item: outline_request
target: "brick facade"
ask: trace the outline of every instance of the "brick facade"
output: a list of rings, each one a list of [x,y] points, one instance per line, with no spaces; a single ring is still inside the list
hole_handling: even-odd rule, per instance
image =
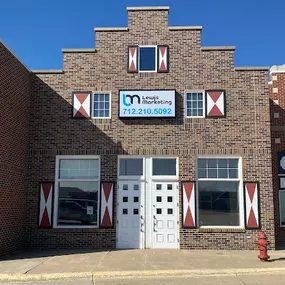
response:
[[[76,51],[63,51],[64,68],[62,72],[34,73],[32,80],[32,93],[30,123],[29,164],[27,202],[27,246],[35,248],[92,248],[107,247],[116,248],[116,229],[38,229],[38,181],[55,181],[55,155],[64,154],[89,154],[101,156],[101,180],[117,181],[117,156],[121,154],[136,155],[174,155],[179,157],[179,180],[196,180],[196,159],[198,155],[236,155],[242,157],[243,181],[258,181],[260,185],[261,225],[275,248],[274,212],[272,186],[270,124],[267,77],[268,70],[260,68],[234,68],[234,47],[219,47],[205,48],[201,47],[201,31],[200,27],[184,28],[168,28],[168,9],[158,9],[156,10],[128,10],[128,29],[97,29],[96,34],[96,50]],[[119,89],[176,89],[176,119],[136,119],[126,120],[117,118]],[[255,249],[259,230],[183,229],[180,221],[180,248],[187,249]],[[183,96],[184,90],[221,89],[226,90],[226,118],[215,119],[203,118],[195,119],[185,118]],[[149,45],[163,44],[169,45],[169,73],[127,73],[128,45],[134,44]],[[72,108],[72,99],[71,95],[74,90],[112,91],[112,118],[108,120],[76,120],[71,118]]]
[[[26,189],[26,178],[28,159],[28,132],[30,97],[31,92],[30,79],[30,73],[0,41],[0,104],[1,108],[0,123],[0,148],[1,152],[0,159],[0,249],[0,255],[16,250],[22,247],[24,238],[24,225]]]
[[[272,152],[272,158],[273,180],[273,186],[275,206],[276,244],[278,248],[284,248],[285,244],[285,228],[280,226],[279,192],[278,169],[278,160],[277,158],[278,152],[285,152],[285,130],[284,126],[285,122],[285,111],[284,113],[285,105],[285,70],[278,71],[278,68],[273,67],[270,73],[271,80],[269,86],[270,103],[271,123]]]

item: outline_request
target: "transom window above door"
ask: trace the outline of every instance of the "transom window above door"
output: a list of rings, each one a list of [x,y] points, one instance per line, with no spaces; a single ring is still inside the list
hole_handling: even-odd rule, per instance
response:
[[[152,175],[155,176],[176,176],[177,174],[177,159],[175,158],[153,158],[152,161]]]
[[[239,168],[239,158],[198,158],[197,163],[198,185],[198,195],[199,213],[198,217],[200,226],[221,227],[239,227],[243,226],[242,212],[243,210],[242,186]]]
[[[119,161],[119,175],[122,176],[142,176],[143,174],[143,158],[120,158]]]

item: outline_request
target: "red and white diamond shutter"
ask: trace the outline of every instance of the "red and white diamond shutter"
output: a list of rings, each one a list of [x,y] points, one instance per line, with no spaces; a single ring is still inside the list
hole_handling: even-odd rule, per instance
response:
[[[259,210],[259,195],[258,190],[259,192],[258,182],[245,182],[244,184],[245,198],[245,204],[246,224],[246,228],[254,229],[260,227]]]
[[[138,46],[128,46],[128,72],[131,73],[137,73],[138,71]]]
[[[225,91],[217,90],[207,90],[206,93],[206,117],[211,117],[216,118],[221,117],[225,117],[226,112],[225,107],[226,109],[225,98]]]
[[[166,45],[159,45],[157,48],[157,54],[158,52],[157,59],[158,64],[157,71],[162,73],[164,72],[168,72],[169,70],[168,62],[169,56],[169,47]]]
[[[101,208],[100,223],[100,227],[104,228],[108,228],[113,227],[113,207],[114,187],[114,183],[112,182],[102,182],[101,185]]]
[[[183,207],[183,227],[186,228],[195,228],[196,226],[196,210],[195,191],[195,182],[182,182],[182,187]]]
[[[51,182],[44,182],[40,183],[40,191],[39,212],[39,227],[42,228],[51,228],[52,226],[52,214],[53,194],[53,183]]]
[[[73,117],[76,118],[90,118],[90,112],[91,96],[90,92],[74,92],[73,95]]]

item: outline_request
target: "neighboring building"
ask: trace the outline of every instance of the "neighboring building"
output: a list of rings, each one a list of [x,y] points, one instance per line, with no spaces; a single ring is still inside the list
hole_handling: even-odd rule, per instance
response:
[[[275,234],[271,158],[270,118],[268,94],[268,67],[234,67],[234,47],[201,47],[201,26],[168,27],[168,7],[128,7],[128,28],[96,28],[96,49],[63,49],[64,70],[45,70],[33,71],[31,82],[31,107],[29,127],[30,134],[26,200],[25,246],[36,248],[149,248],[216,249],[255,249],[259,231],[264,230],[275,249]]]
[[[272,153],[273,184],[275,207],[276,241],[276,246],[284,248],[285,244],[285,110],[285,65],[281,66],[273,66],[270,70],[270,75],[271,81],[269,82],[269,86],[271,118]]]
[[[28,151],[28,141],[29,119],[31,95],[31,75],[27,68],[23,66],[7,48],[6,48],[0,40],[0,105],[1,109],[0,116],[0,214],[0,255],[19,249],[23,246],[24,232],[24,222],[27,179]]]

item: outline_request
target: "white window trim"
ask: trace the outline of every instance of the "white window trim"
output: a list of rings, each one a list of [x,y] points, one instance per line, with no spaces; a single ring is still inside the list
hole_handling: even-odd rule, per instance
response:
[[[281,228],[285,228],[285,225],[282,225],[281,214],[281,192],[285,192],[285,190],[279,190],[279,212],[280,226]],[[285,208],[285,205],[284,206]]]
[[[92,94],[92,108],[91,112],[92,117],[90,118],[95,119],[111,119],[112,114],[111,113],[112,107],[111,109],[112,101],[112,93],[109,91],[93,91]],[[109,116],[107,117],[94,117],[94,94],[109,94],[110,98],[109,107]]]
[[[138,48],[138,72],[141,73],[157,73],[157,45],[139,45]],[[155,70],[151,70],[143,71],[140,70],[140,48],[150,48],[148,47],[155,48]]]
[[[55,188],[54,197],[54,205],[53,224],[53,228],[70,228],[74,229],[77,228],[81,229],[88,228],[99,228],[100,218],[99,220],[100,212],[101,195],[100,176],[100,164],[101,166],[100,156],[96,155],[57,155],[56,157],[55,178],[55,185],[54,190]],[[58,186],[58,182],[68,179],[60,179],[58,178],[59,168],[59,163],[60,159],[75,159],[73,160],[82,159],[98,159],[99,163],[98,171],[99,173],[98,183],[99,187],[98,192],[98,209],[97,220],[97,224],[95,227],[94,225],[90,226],[85,225],[81,226],[77,225],[58,225],[58,199],[59,193]],[[81,181],[94,181],[94,179],[76,179],[76,182]]]
[[[243,157],[230,155],[219,156],[201,155],[203,156],[198,156],[196,159],[196,179],[197,183],[196,187],[197,207],[196,211],[197,215],[197,224],[199,228],[204,229],[245,229],[244,208],[243,182],[242,169],[242,158]],[[238,226],[199,226],[199,185],[199,181],[239,181],[239,214],[239,221],[240,225]],[[238,179],[234,178],[234,179],[231,178],[227,179],[211,178],[207,179],[201,178],[203,179],[198,179],[198,159],[202,159],[200,158],[209,159],[238,159]]]
[[[184,95],[184,108],[185,118],[205,118],[205,108],[206,110],[205,101],[205,90],[185,90]],[[201,116],[188,116],[187,113],[187,93],[202,93],[203,95],[202,94],[203,100],[203,115]]]

